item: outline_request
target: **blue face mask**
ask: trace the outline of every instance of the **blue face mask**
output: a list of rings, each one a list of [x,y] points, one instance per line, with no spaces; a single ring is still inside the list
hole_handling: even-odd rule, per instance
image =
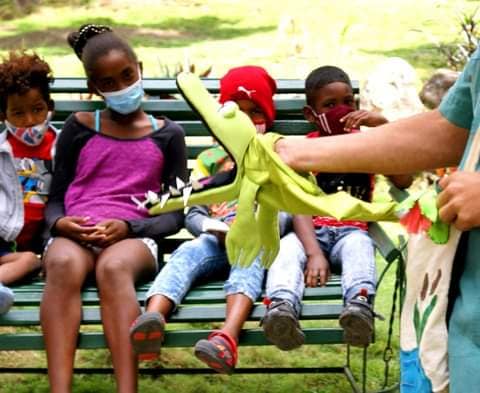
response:
[[[131,113],[135,111],[140,107],[142,99],[144,95],[141,76],[136,82],[124,89],[118,91],[110,92],[99,92],[104,97],[107,107],[116,112],[122,114],[126,115]]]

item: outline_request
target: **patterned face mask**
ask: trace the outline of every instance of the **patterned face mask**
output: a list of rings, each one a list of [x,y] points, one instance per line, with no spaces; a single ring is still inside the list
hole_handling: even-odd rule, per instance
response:
[[[107,107],[116,112],[122,114],[126,115],[134,112],[140,107],[144,92],[142,84],[142,79],[139,74],[139,79],[131,85],[124,89],[118,91],[110,92],[103,92],[99,91],[102,96],[104,97]]]
[[[49,111],[45,120],[41,123],[37,125],[30,127],[16,127],[7,120],[4,122],[7,129],[10,133],[12,135],[21,142],[29,146],[38,146],[43,140],[46,132],[49,128],[52,115],[52,111]]]

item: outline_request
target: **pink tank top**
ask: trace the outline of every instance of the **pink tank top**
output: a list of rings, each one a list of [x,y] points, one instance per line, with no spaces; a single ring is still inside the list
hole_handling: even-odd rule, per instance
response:
[[[65,215],[70,216],[85,216],[90,217],[90,224],[95,224],[106,219],[138,219],[148,217],[148,211],[138,209],[131,199],[132,195],[141,200],[145,198],[143,194],[149,190],[160,192],[164,163],[164,155],[160,149],[149,136],[137,139],[119,139],[98,133],[87,142],[80,152],[74,179],[68,188],[65,197]]]

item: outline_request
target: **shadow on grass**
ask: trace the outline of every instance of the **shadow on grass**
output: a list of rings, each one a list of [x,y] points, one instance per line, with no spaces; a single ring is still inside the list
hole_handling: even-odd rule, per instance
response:
[[[415,69],[438,68],[446,67],[446,60],[436,45],[432,43],[433,44],[424,44],[416,46],[392,49],[390,50],[362,50],[362,53],[382,55],[390,57],[401,57],[410,63]]]
[[[111,18],[88,18],[73,20],[68,26],[62,27],[31,30],[28,25],[22,24],[15,28],[12,34],[0,38],[0,48],[4,50],[21,48],[54,47],[58,48],[57,54],[66,54],[71,52],[66,43],[66,38],[69,33],[78,29],[81,25],[86,23],[105,24],[113,27],[116,32],[128,40],[133,46],[154,47],[179,47],[208,40],[222,40],[266,32],[274,30],[276,26],[272,25],[253,27],[244,27],[236,26],[241,20],[207,15],[194,18],[183,18],[179,17],[169,18],[156,24],[148,23],[141,26],[129,24],[118,24]]]

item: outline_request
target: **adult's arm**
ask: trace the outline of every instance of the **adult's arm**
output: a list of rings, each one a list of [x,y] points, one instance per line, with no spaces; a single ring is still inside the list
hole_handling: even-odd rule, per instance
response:
[[[389,175],[408,173],[440,167],[458,165],[465,147],[468,136],[468,130],[455,124],[447,119],[438,109],[376,127],[366,132],[313,139],[285,138],[279,140],[275,145],[275,149],[285,163],[295,169],[301,171],[332,172],[352,172],[381,173]]]

